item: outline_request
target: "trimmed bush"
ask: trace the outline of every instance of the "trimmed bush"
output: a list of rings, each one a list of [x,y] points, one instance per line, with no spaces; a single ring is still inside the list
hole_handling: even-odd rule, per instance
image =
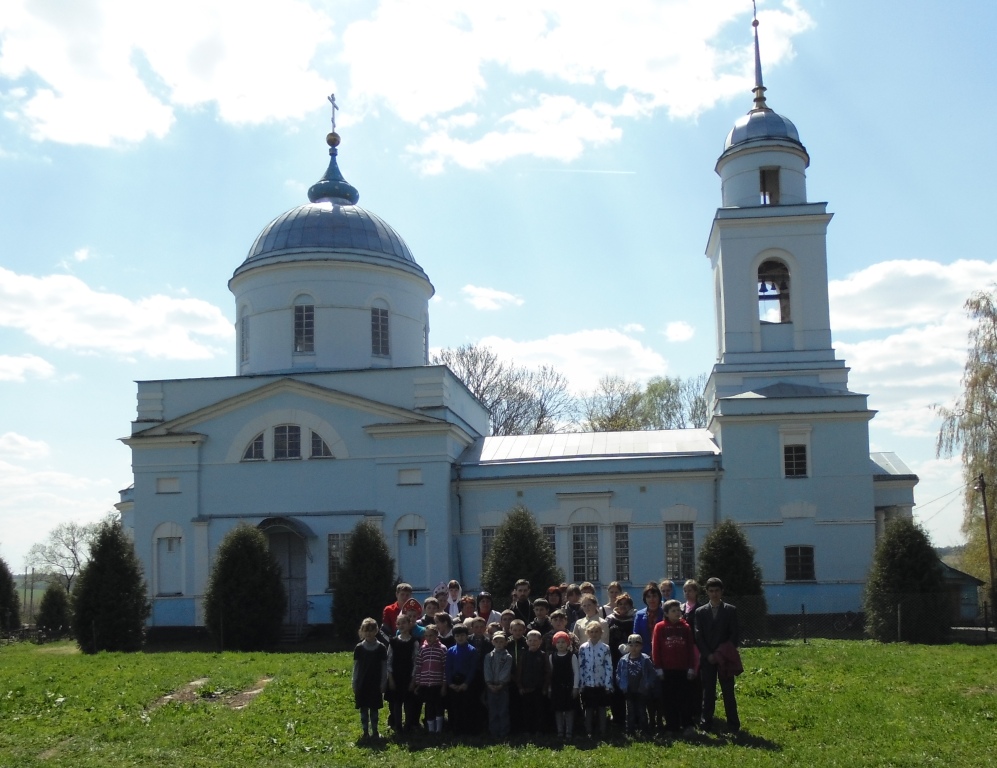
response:
[[[738,525],[727,518],[707,534],[699,551],[697,580],[702,588],[709,577],[719,577],[724,585],[724,601],[739,607],[738,616],[742,639],[753,639],[766,635],[767,605],[763,591],[761,571],[755,559],[755,551]]]
[[[226,535],[217,549],[205,598],[205,624],[222,649],[259,650],[271,648],[279,642],[287,602],[280,566],[269,550],[266,537],[259,529],[242,523]]]
[[[4,560],[0,557],[0,629],[7,631],[20,628],[21,624],[20,607],[20,602],[12,573]]]
[[[119,521],[102,523],[91,548],[89,561],[79,573],[71,598],[71,624],[74,635],[82,651],[86,653],[96,653],[102,651],[136,651],[143,645],[145,623],[150,611],[142,571],[132,543],[123,530]]]
[[[492,547],[483,566],[482,582],[485,588],[492,594],[494,607],[500,611],[509,606],[515,582],[521,578],[529,581],[531,585],[531,599],[542,596],[548,586],[562,583],[565,574],[556,566],[555,554],[532,513],[524,505],[517,505],[508,514],[496,531]]]
[[[48,585],[39,605],[39,610],[36,620],[36,626],[50,638],[59,638],[69,634],[71,622],[69,598],[61,582],[53,579]]]
[[[331,618],[337,637],[344,642],[355,645],[359,624],[365,617],[373,617],[380,623],[382,608],[394,601],[394,562],[390,555],[389,546],[379,526],[370,521],[361,521],[354,529],[345,548],[337,582],[333,585],[334,599]]]
[[[942,566],[923,528],[908,517],[891,520],[876,548],[866,588],[865,598],[866,630],[871,637],[882,642],[901,641],[923,643],[938,643],[946,640],[950,631],[948,600]]]

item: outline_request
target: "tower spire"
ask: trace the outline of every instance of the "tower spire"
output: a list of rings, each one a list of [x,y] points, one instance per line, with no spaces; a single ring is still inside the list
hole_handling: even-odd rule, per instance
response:
[[[758,28],[757,9],[755,0],[753,0],[753,18],[752,25],[754,29],[754,53],[755,75],[755,84],[753,89],[754,97],[754,103],[753,110],[764,110],[769,109],[766,104],[766,100],[764,94],[766,90],[763,84],[758,33]]]
[[[336,125],[336,112],[339,108],[335,99],[335,95],[331,94],[327,99],[331,105],[331,132],[327,134],[326,141],[329,147],[330,160],[329,165],[323,177],[308,190],[308,197],[311,202],[334,199],[343,201],[356,206],[359,199],[359,191],[346,181],[338,167],[337,159],[338,149],[341,139],[335,129]]]

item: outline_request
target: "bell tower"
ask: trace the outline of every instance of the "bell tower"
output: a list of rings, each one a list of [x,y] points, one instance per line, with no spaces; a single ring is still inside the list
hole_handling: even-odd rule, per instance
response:
[[[793,123],[767,106],[761,71],[757,24],[754,19],[755,79],[753,108],[733,125],[715,169],[721,179],[722,203],[714,219],[706,251],[713,268],[717,338],[717,362],[707,390],[714,400],[780,382],[847,391],[847,368],[835,359],[831,343],[828,297],[826,233],[831,217],[824,204],[807,201],[806,170],[811,160]]]

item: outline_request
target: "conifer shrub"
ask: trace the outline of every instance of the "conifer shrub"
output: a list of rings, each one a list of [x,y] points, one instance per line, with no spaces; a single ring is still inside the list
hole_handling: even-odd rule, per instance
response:
[[[118,521],[109,521],[102,524],[91,546],[89,562],[83,567],[77,577],[71,598],[71,626],[78,645],[84,653],[97,653],[101,651],[134,651],[140,649],[144,641],[145,621],[151,611],[141,567],[131,542]]]
[[[910,518],[897,518],[889,522],[876,548],[865,592],[866,631],[873,638],[882,642],[900,641],[922,643],[938,643],[947,640],[950,628],[948,598],[941,564],[924,530]]]
[[[483,566],[482,582],[486,590],[492,594],[494,608],[500,611],[509,606],[516,581],[522,578],[531,583],[531,599],[542,596],[548,586],[562,583],[565,574],[556,566],[555,554],[532,513],[524,505],[516,505],[508,514],[495,533],[492,547]]]
[[[69,635],[71,622],[69,598],[60,580],[50,581],[40,602],[38,614],[36,618],[36,626],[49,638],[54,639]]]
[[[9,631],[20,628],[21,624],[20,607],[20,602],[12,572],[5,561],[0,557],[0,630]]]
[[[702,588],[710,577],[720,578],[724,585],[724,601],[737,606],[739,626],[742,640],[766,636],[767,618],[767,603],[763,592],[761,570],[755,559],[755,552],[740,527],[732,520],[726,519],[707,534],[699,551],[697,579]]]
[[[387,542],[379,526],[375,522],[365,520],[356,525],[345,547],[338,578],[333,586],[334,603],[332,607],[331,618],[336,635],[341,641],[352,644],[356,642],[358,626],[365,617],[373,617],[380,623],[383,608],[395,600],[395,565]]]
[[[205,597],[205,624],[221,648],[247,651],[270,649],[279,642],[287,601],[280,566],[269,550],[266,536],[256,528],[242,522],[224,537],[216,552]]]

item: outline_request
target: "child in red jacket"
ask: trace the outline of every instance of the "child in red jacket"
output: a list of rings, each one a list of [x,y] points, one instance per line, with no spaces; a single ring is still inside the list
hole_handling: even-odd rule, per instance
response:
[[[686,736],[694,735],[689,704],[689,681],[695,677],[695,667],[694,642],[691,629],[684,619],[681,604],[676,600],[667,600],[662,607],[665,620],[658,623],[654,628],[652,636],[652,662],[662,683],[666,726],[666,730],[673,733],[685,731]]]

